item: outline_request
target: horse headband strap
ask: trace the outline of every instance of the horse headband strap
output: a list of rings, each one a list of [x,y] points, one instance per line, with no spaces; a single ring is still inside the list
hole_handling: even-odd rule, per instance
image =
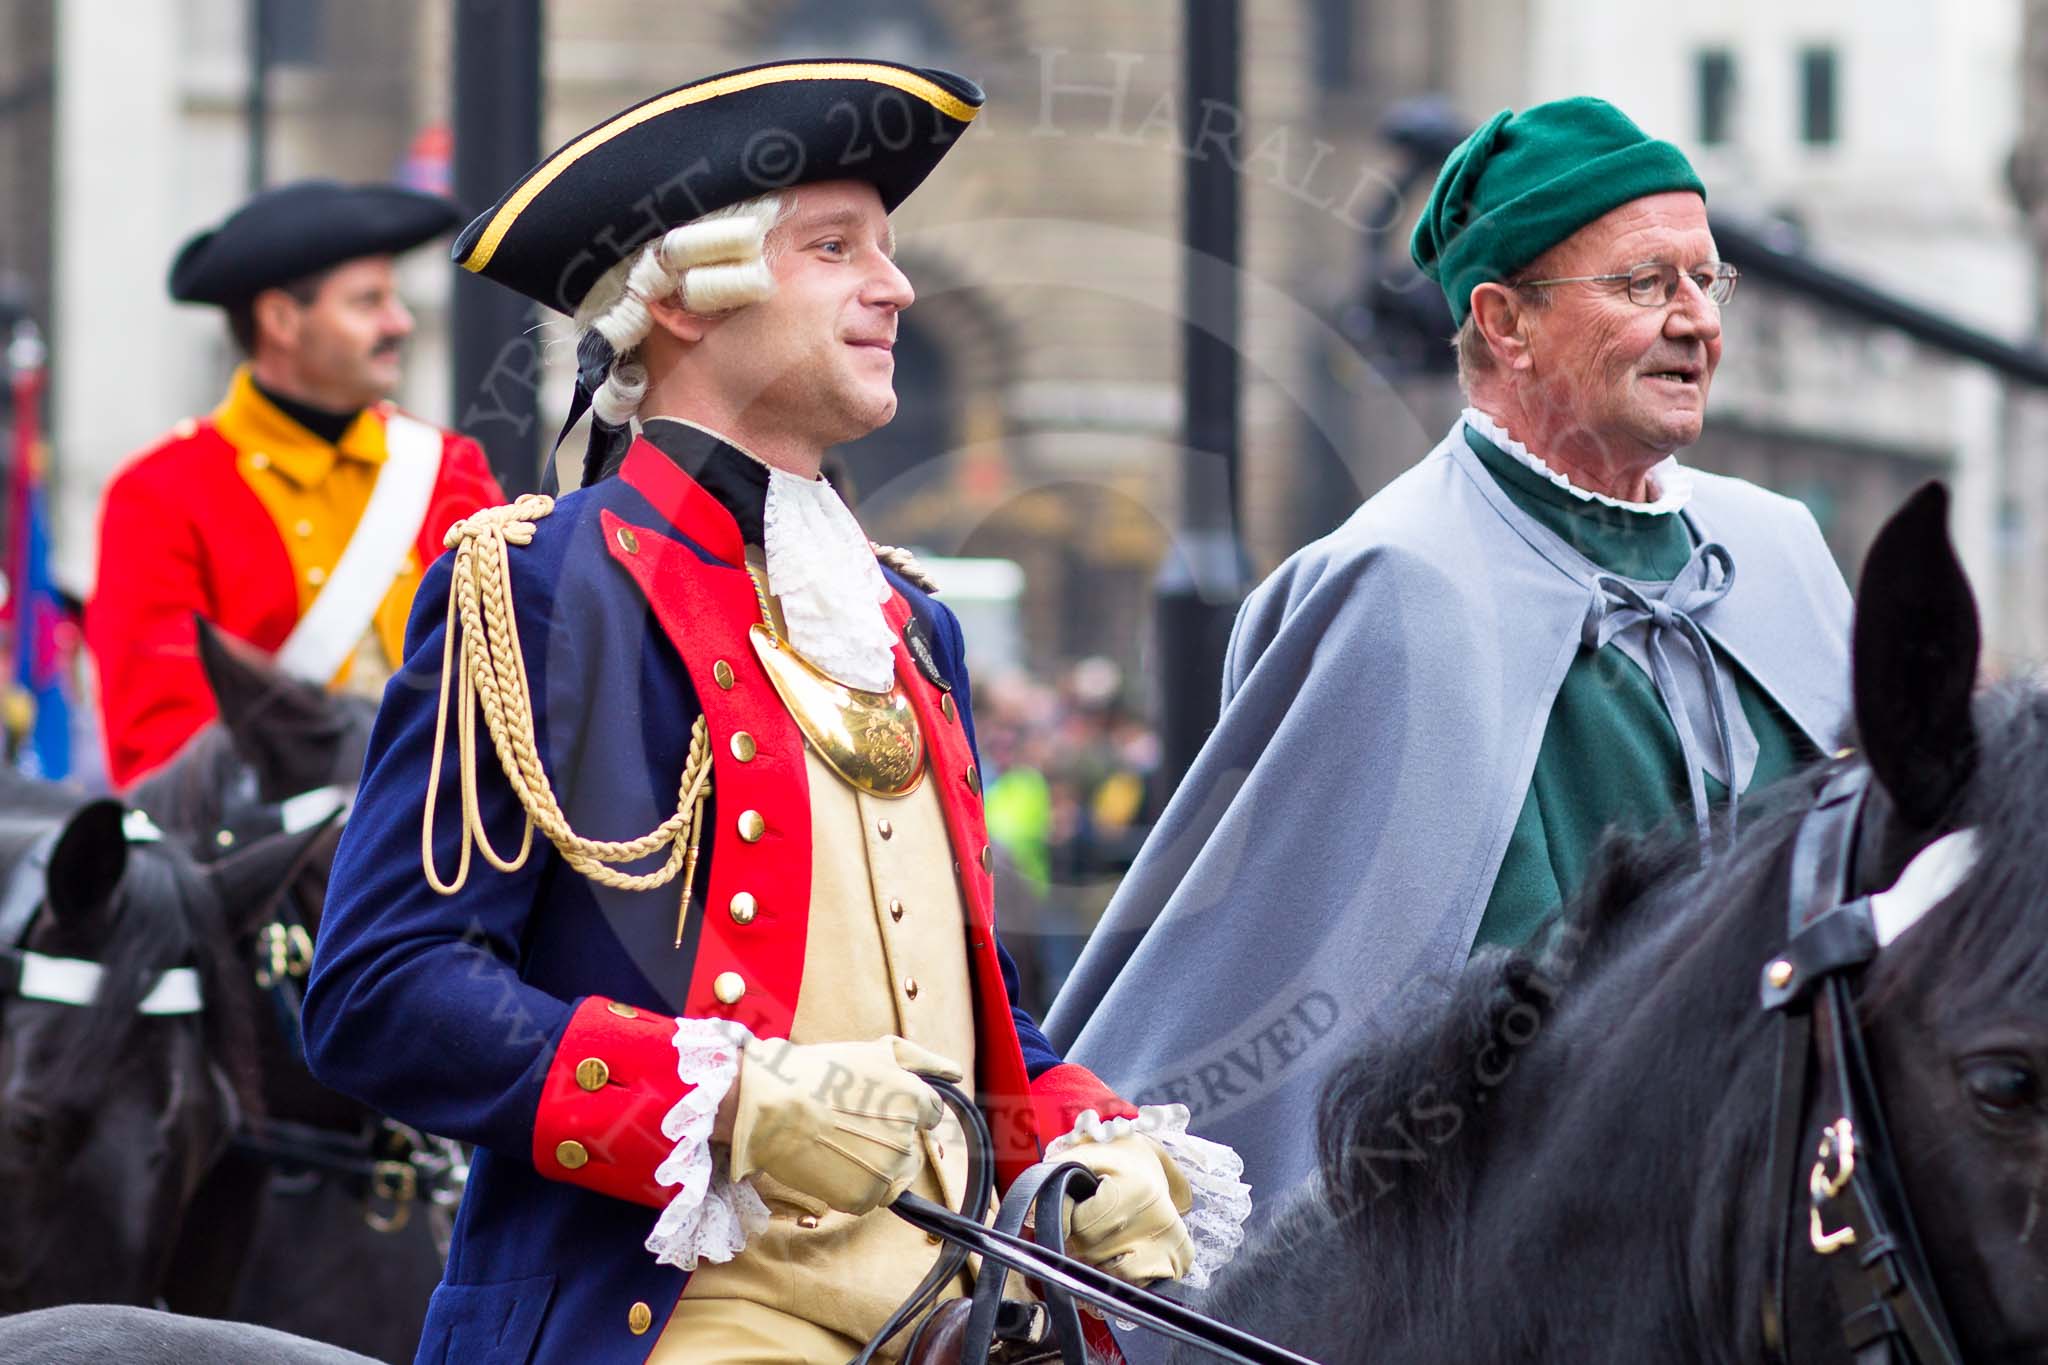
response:
[[[83,960],[52,957],[30,951],[14,955],[18,978],[11,993],[19,998],[84,1007],[96,1004],[106,973],[100,964]],[[150,1016],[195,1015],[203,1011],[203,993],[196,968],[180,967],[164,971],[137,1007],[137,1013]]]

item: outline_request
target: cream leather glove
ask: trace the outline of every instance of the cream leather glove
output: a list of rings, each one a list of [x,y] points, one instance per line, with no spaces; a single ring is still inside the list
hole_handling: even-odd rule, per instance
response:
[[[734,1181],[759,1173],[833,1210],[860,1215],[891,1201],[916,1178],[926,1159],[918,1134],[939,1124],[947,1112],[937,1093],[911,1072],[920,1070],[954,1082],[963,1079],[960,1067],[901,1038],[890,1036],[870,1042],[798,1045],[779,1039],[750,1040],[742,1049],[731,1138],[730,1172]]]
[[[1143,1134],[1133,1133],[1107,1142],[1084,1142],[1062,1153],[1058,1159],[1086,1166],[1099,1180],[1095,1194],[1062,1210],[1071,1254],[1134,1285],[1181,1278],[1193,1267],[1193,1242],[1181,1217],[1193,1204],[1188,1180],[1162,1146]]]

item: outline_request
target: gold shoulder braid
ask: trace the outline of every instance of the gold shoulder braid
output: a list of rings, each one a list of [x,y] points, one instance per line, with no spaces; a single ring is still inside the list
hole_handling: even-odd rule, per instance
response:
[[[422,862],[429,885],[443,895],[453,894],[467,882],[472,845],[498,870],[511,873],[525,864],[537,825],[573,868],[600,885],[630,891],[655,889],[682,874],[684,915],[698,857],[704,807],[712,787],[707,722],[701,713],[695,722],[675,813],[648,834],[623,842],[588,839],[573,832],[555,797],[536,746],[532,696],[516,629],[507,546],[530,544],[537,521],[553,512],[553,498],[529,493],[507,506],[486,509],[454,525],[444,539],[454,553],[433,755],[422,825]],[[521,847],[509,861],[495,850],[483,825],[477,799],[476,713],[480,707],[503,770],[526,814]],[[463,824],[460,858],[453,880],[443,881],[434,863],[433,832],[449,713],[450,679],[460,673],[456,692],[458,765],[462,789]],[[613,867],[648,857],[666,845],[670,852],[663,868],[638,876]]]
[[[924,567],[908,549],[870,541],[871,549],[878,560],[927,593],[938,593],[938,586]]]

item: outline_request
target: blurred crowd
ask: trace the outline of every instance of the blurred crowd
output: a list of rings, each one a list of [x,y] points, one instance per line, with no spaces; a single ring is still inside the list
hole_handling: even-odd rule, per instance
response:
[[[1013,672],[976,680],[975,711],[980,754],[989,775],[984,794],[990,834],[1000,853],[996,902],[1004,939],[1020,967],[1022,1006],[1040,1012],[1049,1004],[1139,848],[1156,813],[1159,745],[1117,663],[1098,657],[1078,661],[1050,682]]]

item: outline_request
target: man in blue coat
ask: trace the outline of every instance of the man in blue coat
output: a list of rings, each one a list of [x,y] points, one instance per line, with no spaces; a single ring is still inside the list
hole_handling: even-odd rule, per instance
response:
[[[533,170],[457,240],[459,263],[576,318],[579,368],[575,414],[595,410],[584,488],[559,500],[533,495],[462,522],[419,593],[403,671],[388,688],[330,896],[304,1015],[315,1073],[402,1119],[480,1148],[419,1354],[422,1361],[842,1362],[855,1352],[933,1264],[939,1249],[882,1207],[904,1189],[957,1203],[969,1154],[920,1072],[960,1081],[989,1116],[1005,1184],[1052,1144],[1103,1177],[1071,1214],[1076,1253],[1136,1282],[1203,1274],[1223,1257],[1248,1206],[1226,1151],[1185,1136],[1185,1110],[1135,1108],[1058,1054],[1011,998],[1016,972],[994,936],[989,852],[959,625],[917,577],[884,564],[818,470],[825,451],[892,418],[895,321],[914,293],[895,263],[888,213],[922,181],[980,108],[980,90],[953,74],[870,61],[779,63],[709,78],[657,96],[580,135]]]

